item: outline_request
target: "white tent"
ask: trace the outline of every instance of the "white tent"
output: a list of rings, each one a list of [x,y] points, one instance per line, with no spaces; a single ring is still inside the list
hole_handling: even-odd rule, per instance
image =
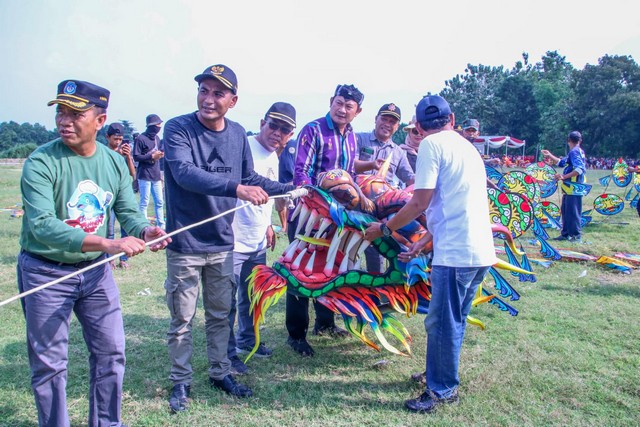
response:
[[[508,148],[522,148],[522,154],[524,157],[526,141],[517,139],[510,136],[480,136],[474,139],[473,144],[481,154],[488,154],[489,147],[495,149],[504,146],[506,155]]]

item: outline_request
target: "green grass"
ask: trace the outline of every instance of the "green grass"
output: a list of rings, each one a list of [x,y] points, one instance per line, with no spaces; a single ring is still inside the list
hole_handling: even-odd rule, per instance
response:
[[[234,399],[208,387],[203,314],[199,310],[194,331],[195,339],[193,399],[189,412],[172,417],[168,412],[169,372],[166,338],[169,316],[164,301],[165,255],[146,253],[130,260],[131,270],[115,272],[121,293],[127,340],[127,368],[124,388],[123,421],[133,426],[194,426],[217,425],[263,426],[387,425],[392,426],[433,425],[640,425],[640,290],[637,272],[625,276],[591,263],[556,263],[548,270],[535,266],[539,282],[523,284],[510,279],[523,298],[513,304],[521,313],[513,318],[485,303],[471,312],[487,324],[485,331],[469,327],[461,358],[461,401],[458,407],[445,407],[433,416],[415,415],[403,410],[403,401],[421,393],[420,387],[409,380],[410,374],[424,369],[425,337],[422,315],[403,320],[413,336],[413,357],[405,358],[371,350],[354,338],[337,341],[309,336],[317,356],[301,359],[285,344],[284,301],[269,310],[262,338],[275,352],[270,360],[252,359],[249,363],[251,373],[240,380],[253,387],[255,398],[244,400]],[[0,426],[32,426],[37,424],[25,343],[25,326],[19,302],[0,308]],[[594,224],[585,228],[585,243],[572,249],[599,255],[611,255],[617,251],[640,252],[640,222],[635,212],[627,207],[620,215],[608,219],[594,213]],[[86,425],[88,380],[87,354],[79,325],[74,319],[70,338],[68,388],[69,408],[73,425]],[[21,221],[10,216],[10,212],[0,212],[0,300],[17,293],[15,267]],[[1,167],[0,172],[0,208],[19,204],[19,168]],[[596,179],[605,172],[589,172],[590,182],[596,184],[584,204],[589,204],[601,189]],[[137,294],[146,288],[152,290],[150,295]],[[620,195],[621,189],[609,188]]]

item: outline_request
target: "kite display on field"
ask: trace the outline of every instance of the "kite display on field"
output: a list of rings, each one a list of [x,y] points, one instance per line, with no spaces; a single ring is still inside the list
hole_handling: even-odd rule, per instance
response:
[[[632,177],[630,172],[629,172],[627,163],[620,157],[613,167],[611,175],[615,184],[620,187],[626,187],[631,181]]]
[[[525,168],[525,172],[538,182],[540,189],[540,197],[544,198],[548,198],[556,192],[558,186],[554,176],[556,172],[554,168],[543,162],[538,162],[536,163],[532,163]]]
[[[622,260],[605,256],[600,256],[596,261],[597,263],[613,269],[623,273],[628,274],[633,270],[634,266]]]
[[[394,311],[407,316],[427,312],[430,297],[429,266],[430,257],[424,254],[405,264],[397,259],[397,255],[423,236],[426,231],[426,218],[424,214],[408,225],[396,231],[389,237],[381,237],[371,242],[363,240],[363,232],[371,222],[386,221],[411,199],[411,191],[392,188],[384,181],[389,159],[375,175],[359,175],[354,179],[343,170],[335,170],[320,174],[317,187],[307,187],[309,194],[301,198],[293,214],[298,221],[295,239],[272,266],[256,266],[249,277],[249,289],[256,342],[254,353],[260,342],[259,326],[267,309],[287,291],[295,295],[313,298],[344,318],[346,330],[377,351],[382,347],[396,354],[406,355],[410,353],[410,337],[406,328],[392,315]],[[489,303],[514,316],[518,312],[502,298],[517,301],[519,295],[494,267],[506,268],[528,277],[534,273],[502,261],[490,269],[497,295],[489,292],[486,285],[481,287],[473,304]],[[371,273],[361,268],[361,259],[366,247],[372,247],[388,261],[389,266],[384,273]],[[503,235],[515,260],[521,255],[520,265],[529,266],[526,256],[516,248],[508,229],[500,225],[493,225],[493,231]],[[405,350],[399,350],[387,340],[387,335],[393,336]],[[377,342],[365,335],[369,327],[373,331]],[[479,320],[469,317],[467,322],[484,327]],[[430,246],[423,251],[430,252]]]
[[[624,209],[624,200],[618,196],[614,194],[610,194],[604,193],[599,196],[594,200],[593,205],[594,209],[599,213],[607,216],[614,215],[620,212]]]
[[[625,253],[619,252],[615,254],[614,253],[614,257],[622,260],[637,267],[640,267],[640,254],[630,253]]]

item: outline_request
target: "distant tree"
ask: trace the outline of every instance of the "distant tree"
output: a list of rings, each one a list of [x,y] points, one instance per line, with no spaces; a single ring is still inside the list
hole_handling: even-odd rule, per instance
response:
[[[583,70],[575,72],[571,84],[573,95],[570,107],[570,123],[572,127],[582,132],[587,152],[591,154],[609,156],[627,156],[636,157],[640,155],[640,68],[630,56],[612,56],[604,55],[597,65],[587,65]]]
[[[0,158],[25,158],[29,156],[32,152],[39,147],[34,143],[27,143],[25,144],[20,144],[10,148],[0,153]]]

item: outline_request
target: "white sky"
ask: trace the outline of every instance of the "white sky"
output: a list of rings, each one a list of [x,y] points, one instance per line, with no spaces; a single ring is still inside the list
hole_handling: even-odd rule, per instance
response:
[[[220,62],[235,70],[239,81],[238,105],[227,114],[230,119],[241,123],[248,130],[258,131],[259,121],[273,101],[291,102],[298,111],[298,127],[328,112],[329,100],[337,84],[355,84],[365,95],[363,111],[353,123],[357,131],[371,131],[376,112],[385,102],[395,102],[402,110],[404,123],[412,117],[414,105],[426,92],[439,93],[446,80],[463,73],[467,63],[512,67],[525,51],[533,64],[547,51],[556,50],[578,69],[606,54],[630,55],[640,61],[640,2],[623,0],[587,1],[538,0],[432,1],[326,0],[315,2],[300,0],[171,1],[75,0],[0,0],[0,121],[39,122],[51,130],[54,126],[54,110],[45,104],[55,97],[58,82],[68,78],[91,81],[112,91],[107,122],[125,119],[132,121],[138,130],[143,130],[145,115],[156,112],[164,120],[196,110],[196,84],[192,78],[206,67]]]

